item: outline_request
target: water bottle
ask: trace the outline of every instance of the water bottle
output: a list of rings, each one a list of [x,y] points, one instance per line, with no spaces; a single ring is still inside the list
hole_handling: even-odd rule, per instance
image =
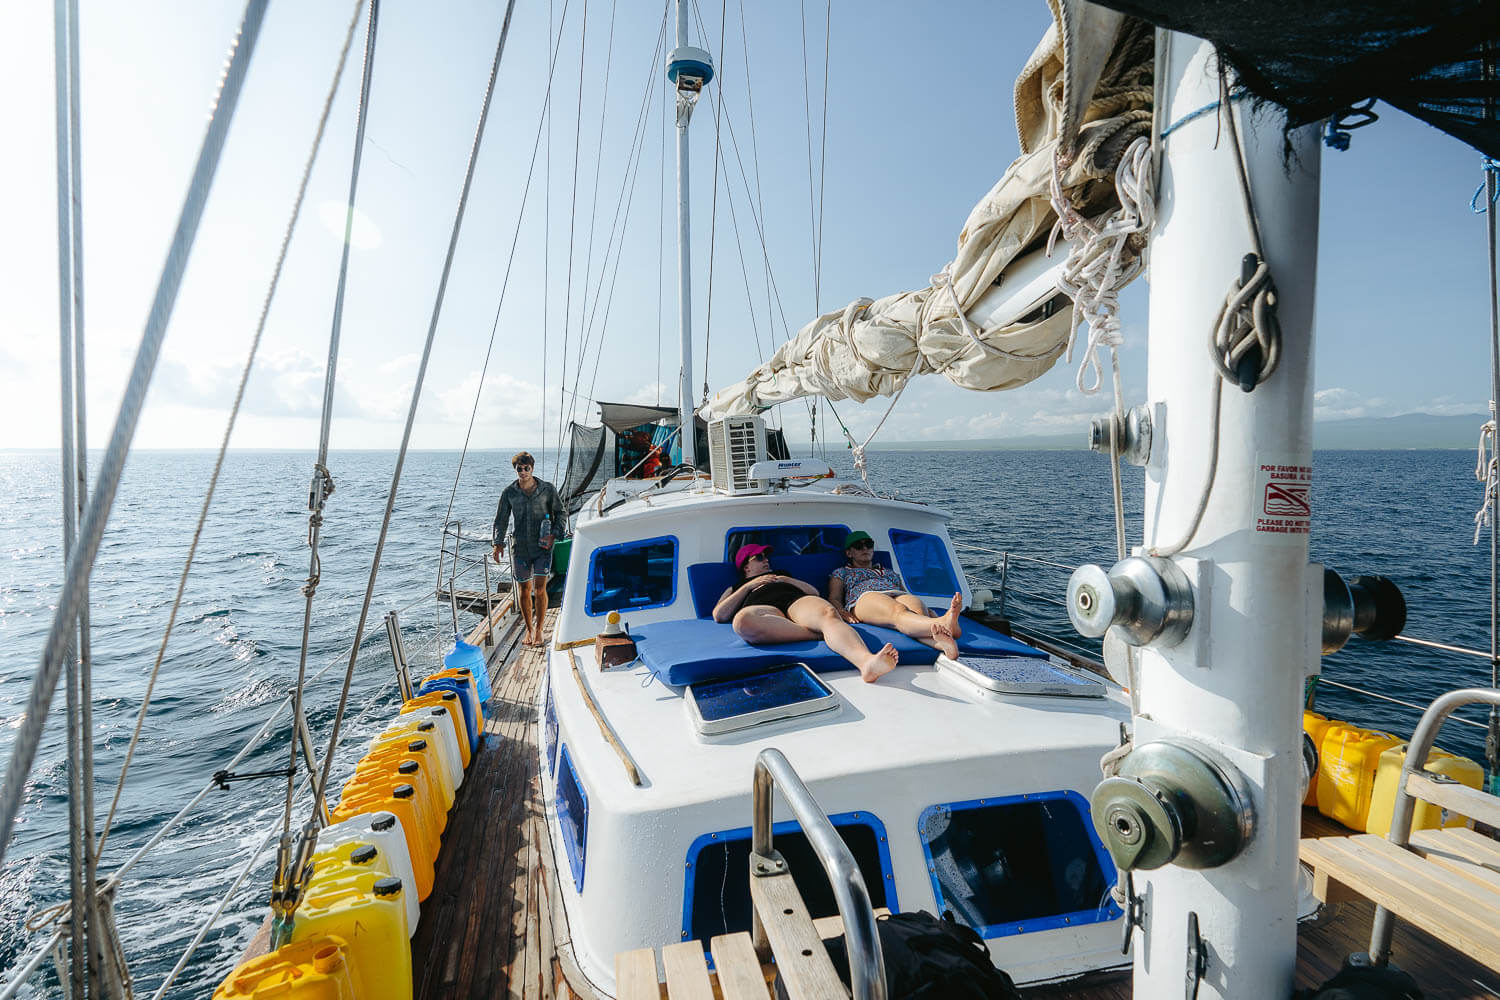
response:
[[[551,547],[553,535],[551,518],[547,515],[541,522],[539,536],[539,544],[543,549],[547,549]]]

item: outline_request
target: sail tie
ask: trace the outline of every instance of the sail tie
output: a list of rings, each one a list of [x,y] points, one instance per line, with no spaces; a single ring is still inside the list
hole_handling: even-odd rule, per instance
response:
[[[1485,484],[1483,504],[1474,517],[1475,526],[1474,545],[1478,544],[1483,530],[1491,525],[1498,486],[1500,486],[1500,454],[1496,447],[1496,401],[1490,400],[1491,417],[1481,428],[1478,443],[1475,476],[1476,480]]]
[[[1140,135],[1131,143],[1116,169],[1115,186],[1121,206],[1097,225],[1077,211],[1063,188],[1063,163],[1054,155],[1050,184],[1050,203],[1058,218],[1047,241],[1049,255],[1060,237],[1074,244],[1057,285],[1075,301],[1066,358],[1071,363],[1079,326],[1086,322],[1089,334],[1075,383],[1082,393],[1093,395],[1103,386],[1103,371],[1097,352],[1106,346],[1113,354],[1123,342],[1118,312],[1118,292],[1140,273],[1144,234],[1154,226],[1154,202],[1151,190],[1151,148],[1149,138]]]

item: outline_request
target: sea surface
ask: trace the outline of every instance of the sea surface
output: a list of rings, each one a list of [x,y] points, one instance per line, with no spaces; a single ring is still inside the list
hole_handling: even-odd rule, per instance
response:
[[[157,832],[260,729],[296,677],[309,565],[306,500],[312,453],[232,452],[226,462],[100,869],[107,875]],[[1408,635],[1489,649],[1489,547],[1471,545],[1479,495],[1471,454],[1457,451],[1339,451],[1315,455],[1313,558],[1350,575],[1379,572],[1400,584],[1410,607]],[[1085,452],[878,452],[869,454],[871,485],[953,511],[951,530],[974,584],[998,590],[998,565],[1011,553],[1005,612],[1019,623],[1077,641],[1060,607],[1068,570],[1045,564],[1112,563],[1115,544],[1107,460]],[[145,452],[130,458],[91,580],[95,761],[99,820],[107,812],[215,460],[205,452]],[[433,599],[443,521],[451,516],[471,538],[486,539],[499,490],[511,477],[506,454],[481,451],[461,461],[458,452],[421,452],[406,461],[354,674],[334,788],[351,771],[357,748],[387,722],[397,692],[382,618],[396,609],[415,675],[427,673],[451,645],[454,629],[448,608]],[[139,997],[154,993],[282,812],[284,779],[244,780],[212,792],[124,879],[116,914]],[[56,453],[0,451],[0,735],[0,765],[6,767],[62,579],[60,490]],[[330,729],[394,469],[393,452],[349,452],[331,456],[337,490],[327,505],[309,641],[308,681],[308,717],[320,755]],[[66,898],[68,881],[65,743],[61,687],[0,878],[0,971],[14,968],[42,934],[26,930],[27,917]],[[1451,687],[1489,684],[1488,660],[1356,639],[1324,661],[1324,678],[1421,705]],[[271,852],[262,854],[170,991],[173,996],[209,996],[267,914]],[[1409,735],[1419,711],[1322,684],[1317,707],[1331,715]],[[284,768],[290,729],[286,713],[236,772]],[[1442,745],[1482,761],[1483,730],[1449,724]],[[1140,541],[1141,471],[1126,468],[1128,536]],[[49,966],[20,995],[58,996]],[[826,459],[851,475],[847,451],[830,449]],[[483,540],[464,542],[465,560],[482,555]],[[476,568],[460,586],[482,589]],[[544,476],[555,467],[551,455],[540,456]]]

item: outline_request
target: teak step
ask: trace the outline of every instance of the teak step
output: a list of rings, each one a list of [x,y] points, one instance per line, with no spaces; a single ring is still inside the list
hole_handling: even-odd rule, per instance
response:
[[[741,932],[712,938],[709,945],[715,970],[708,970],[701,942],[693,940],[680,942],[663,947],[660,952],[662,983],[655,950],[648,948],[619,953],[615,959],[617,1000],[764,1000],[775,995],[771,986],[779,967],[770,964],[762,965],[756,957],[749,933]],[[801,981],[795,983],[783,976],[790,997],[836,997],[845,1000],[849,994],[838,979],[811,984]],[[820,941],[817,953],[828,961],[820,942],[843,934],[843,924],[837,915],[810,921]],[[875,910],[877,916],[889,915],[886,907]]]
[[[1410,851],[1371,834],[1303,840],[1300,846],[1301,861],[1313,869],[1315,894],[1325,902],[1356,895],[1367,898],[1398,917],[1494,969],[1500,968],[1500,845],[1470,830],[1454,828],[1416,832]]]

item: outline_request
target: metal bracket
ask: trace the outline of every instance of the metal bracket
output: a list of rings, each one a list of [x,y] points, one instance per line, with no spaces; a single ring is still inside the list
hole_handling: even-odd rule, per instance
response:
[[[1207,941],[1200,935],[1198,918],[1196,912],[1190,912],[1188,917],[1187,938],[1186,1000],[1196,1000],[1200,983],[1207,970],[1208,964]]]
[[[1135,929],[1139,927],[1145,933],[1144,916],[1144,900],[1134,892],[1133,873],[1128,870],[1124,872],[1125,902],[1124,924],[1120,951],[1123,956],[1129,954]]]
[[[772,850],[766,855],[752,853],[751,862],[751,872],[754,877],[762,878],[781,875],[786,873],[787,867],[785,860],[779,852]]]

